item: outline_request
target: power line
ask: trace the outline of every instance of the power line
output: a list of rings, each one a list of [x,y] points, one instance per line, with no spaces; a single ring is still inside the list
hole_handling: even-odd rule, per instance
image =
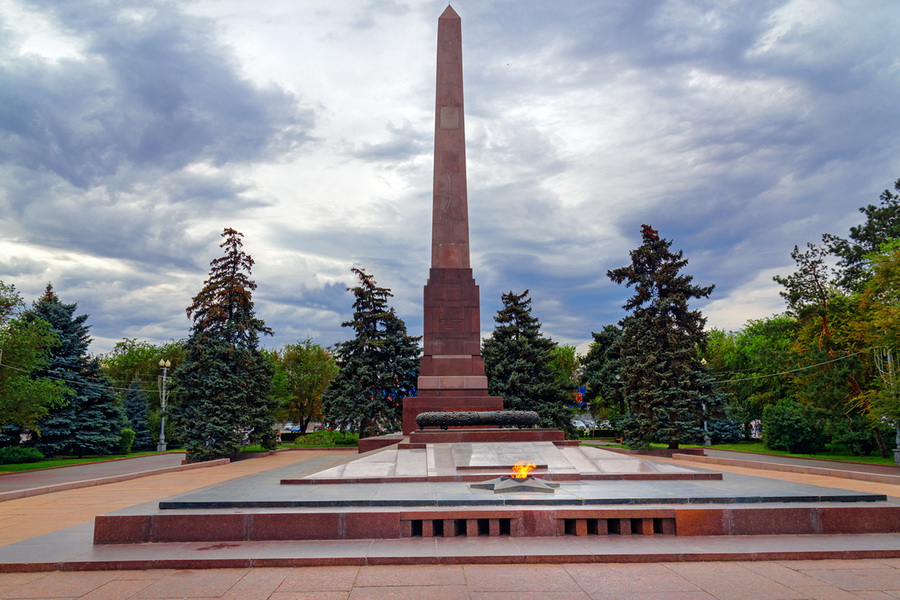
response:
[[[731,383],[761,379],[774,377],[810,369],[825,365],[849,358],[866,352],[870,349],[865,349],[860,351],[850,354],[819,363],[776,373],[744,378],[735,379],[723,381],[719,381],[719,383]]]
[[[86,381],[84,382],[78,382],[62,378],[49,375],[42,375],[39,377],[62,382],[66,384],[78,385],[126,392],[130,390],[130,388],[123,388],[105,384]],[[15,367],[6,362],[4,363],[0,363],[0,366],[16,371],[27,374],[31,374],[33,371]]]

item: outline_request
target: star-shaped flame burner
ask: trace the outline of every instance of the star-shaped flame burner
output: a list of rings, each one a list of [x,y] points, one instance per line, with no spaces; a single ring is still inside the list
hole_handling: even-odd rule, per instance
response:
[[[555,489],[559,487],[559,483],[553,483],[530,476],[523,478],[518,478],[506,476],[501,477],[478,483],[473,483],[469,485],[470,489],[482,489],[491,490],[495,493],[522,492],[531,492],[554,493]]]

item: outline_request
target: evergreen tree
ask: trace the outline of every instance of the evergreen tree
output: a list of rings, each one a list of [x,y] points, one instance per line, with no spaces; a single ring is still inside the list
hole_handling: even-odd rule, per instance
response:
[[[625,413],[625,405],[619,371],[621,365],[620,350],[618,342],[622,334],[621,329],[615,325],[607,325],[599,332],[592,334],[594,340],[582,362],[582,380],[587,389],[584,399],[594,406],[616,409],[620,415]]]
[[[677,448],[680,442],[702,438],[702,424],[707,415],[720,415],[724,408],[723,396],[717,392],[697,354],[706,344],[705,320],[699,311],[687,308],[690,298],[707,298],[715,286],[701,287],[693,284],[691,276],[679,274],[688,261],[683,258],[683,252],[671,253],[671,242],[659,237],[658,232],[648,225],[642,225],[642,246],[631,251],[631,265],[609,271],[608,275],[614,282],[635,287],[635,294],[623,307],[631,313],[621,321],[622,335],[620,343],[621,367],[620,374],[629,414],[624,426],[625,441],[632,447],[645,447],[652,441],[665,441],[672,448]]]
[[[77,303],[68,304],[62,303],[49,284],[43,295],[25,315],[28,320],[46,322],[61,342],[53,348],[50,360],[45,367],[38,370],[35,375],[63,381],[70,391],[67,395],[67,405],[50,413],[39,425],[40,436],[34,444],[46,455],[74,454],[78,456],[115,453],[118,449],[121,432],[125,424],[124,412],[108,380],[101,372],[99,362],[88,355],[90,340],[86,314],[75,316]]]
[[[270,392],[274,368],[272,363],[259,348],[259,334],[273,334],[253,312],[252,292],[257,286],[249,277],[254,261],[243,249],[242,234],[228,227],[222,232],[224,256],[212,260],[209,278],[186,311],[193,322],[184,360],[173,373],[173,396],[178,397],[172,408],[172,415],[181,427],[189,460],[212,460],[237,453],[244,442],[261,444],[265,448],[275,448],[274,415],[276,403]]]
[[[132,446],[135,451],[142,450],[150,450],[155,448],[155,442],[149,429],[147,397],[138,382],[132,382],[126,393],[124,406],[126,417],[130,427],[136,433]]]
[[[531,314],[531,299],[527,290],[521,294],[510,292],[501,296],[503,306],[494,318],[496,325],[490,337],[483,341],[482,351],[490,394],[504,397],[504,407],[509,410],[529,410],[537,412],[545,425],[570,431],[573,411],[570,405],[575,387],[574,383],[559,376],[559,372],[553,365],[555,342],[540,333],[541,323]]]
[[[324,396],[324,415],[329,423],[358,432],[361,437],[399,431],[402,414],[402,402],[405,397],[414,395],[419,366],[419,337],[408,336],[405,324],[388,305],[388,298],[393,297],[389,289],[378,287],[373,276],[361,269],[353,268],[352,272],[358,277],[359,285],[348,290],[354,294],[353,319],[341,324],[354,330],[355,337],[337,345],[335,353],[339,371]]]

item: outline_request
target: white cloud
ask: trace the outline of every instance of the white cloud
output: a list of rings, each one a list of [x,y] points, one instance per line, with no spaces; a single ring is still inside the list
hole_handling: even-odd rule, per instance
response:
[[[435,31],[444,2],[334,0],[328,3],[273,0],[257,7],[238,0],[121,3],[0,0],[0,278],[34,298],[51,279],[62,297],[91,313],[96,352],[127,336],[163,341],[187,334],[184,307],[200,288],[224,227],[240,230],[255,264],[257,311],[278,334],[266,343],[278,344],[308,337],[329,345],[348,335],[339,326],[350,312],[351,265],[363,266],[395,294],[394,303],[414,334],[421,332],[421,298],[429,257]],[[711,325],[732,328],[783,308],[770,274],[783,272],[792,247],[858,223],[857,207],[871,202],[898,176],[900,109],[896,104],[900,44],[891,27],[898,13],[893,1],[872,0],[863,11],[837,1],[528,3],[496,0],[457,8],[463,20],[471,232],[474,271],[482,293],[482,328],[489,332],[501,292],[531,289],[536,314],[550,336],[565,343],[584,343],[596,329],[619,320],[626,291],[608,281],[605,271],[626,264],[644,221],[653,225],[691,260],[687,270],[700,285],[718,284],[705,310]]]

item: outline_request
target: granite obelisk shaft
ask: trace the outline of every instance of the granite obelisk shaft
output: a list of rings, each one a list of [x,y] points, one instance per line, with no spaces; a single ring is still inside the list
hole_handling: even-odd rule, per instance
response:
[[[462,66],[461,19],[449,5],[439,19],[438,30],[431,266],[424,292],[424,354],[421,360],[417,396],[403,401],[403,433],[409,433],[416,428],[415,417],[419,412],[458,410],[502,410],[503,398],[488,396],[483,360],[480,355],[480,312],[479,291],[470,269]]]
[[[438,35],[434,147],[432,250],[431,268],[470,268],[467,196],[461,33],[461,19],[449,5],[439,19]]]

